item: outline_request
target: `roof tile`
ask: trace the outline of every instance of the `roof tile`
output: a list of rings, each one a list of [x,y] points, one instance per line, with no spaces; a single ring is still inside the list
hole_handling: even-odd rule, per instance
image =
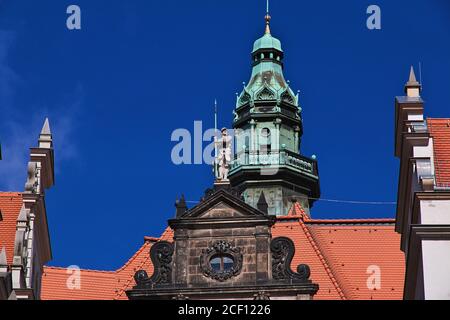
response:
[[[2,219],[0,222],[0,250],[5,246],[8,265],[12,263],[14,248],[16,229],[17,219],[21,209],[23,202],[22,196],[20,193],[6,192],[0,192],[0,208]]]
[[[428,119],[427,121],[429,130],[432,138],[433,138],[434,155],[434,159],[436,182],[438,186],[450,187],[450,119]]]
[[[324,300],[339,299],[403,299],[404,261],[403,253],[400,251],[399,236],[394,230],[394,220],[386,219],[316,220],[312,219],[304,221],[300,216],[290,216],[289,219],[280,217],[272,228],[272,237],[287,236],[293,240],[296,248],[291,267],[295,270],[297,265],[302,263],[310,265],[311,271],[311,279],[319,285],[319,290],[314,299]],[[81,270],[81,290],[69,290],[66,284],[69,275],[66,268],[46,267],[44,271],[42,290],[42,299],[127,299],[125,291],[134,286],[134,273],[140,269],[145,269],[150,276],[153,272],[153,267],[149,255],[149,251],[156,238],[146,237],[145,242],[123,267],[115,271],[103,271]],[[381,271],[381,288],[377,290],[372,290],[367,287],[368,267],[373,265],[379,266]],[[168,227],[158,239],[169,241],[173,240],[173,231]]]

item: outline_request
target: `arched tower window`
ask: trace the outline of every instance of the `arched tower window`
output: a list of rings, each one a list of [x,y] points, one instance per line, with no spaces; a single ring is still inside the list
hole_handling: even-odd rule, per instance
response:
[[[270,153],[271,149],[271,132],[269,128],[263,128],[262,130],[261,128],[260,139],[260,153],[262,154],[266,154]]]
[[[250,146],[250,138],[247,134],[244,139],[244,142],[245,150],[249,150]]]

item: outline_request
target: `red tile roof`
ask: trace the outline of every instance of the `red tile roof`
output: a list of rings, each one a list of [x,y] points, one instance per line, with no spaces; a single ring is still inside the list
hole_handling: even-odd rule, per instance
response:
[[[450,119],[428,119],[427,121],[430,134],[433,139],[434,155],[434,159],[436,182],[438,186],[450,186],[450,123]]]
[[[108,271],[88,270],[80,270],[80,289],[71,289],[69,285],[67,284],[74,272],[66,268],[48,267],[44,267],[44,271],[42,278],[41,299],[46,300],[111,300],[115,298],[116,282],[115,272]]]
[[[297,201],[294,201],[288,213],[288,216],[295,216],[300,217],[304,220],[309,220],[309,218],[301,204]]]
[[[314,299],[333,300],[345,299],[342,290],[335,277],[332,270],[325,259],[315,241],[310,234],[308,229],[301,219],[296,219],[292,220],[283,220],[276,223],[272,229],[272,237],[286,236],[292,239],[296,248],[291,267],[295,271],[298,264],[308,264],[311,270],[311,278],[314,282],[319,284],[319,290]]]
[[[0,221],[0,251],[4,246],[6,250],[7,260],[8,264],[12,263],[14,248],[16,229],[16,221],[21,209],[23,202],[22,196],[20,193],[4,192],[0,192],[0,210],[2,218]]]
[[[318,284],[320,288],[314,299],[324,300],[335,299],[402,299],[403,295],[404,263],[404,257],[400,249],[400,237],[394,230],[394,219],[308,220],[304,221],[300,216],[279,217],[272,229],[272,237],[283,236],[291,237],[297,247],[292,263],[293,271],[299,263],[309,264],[311,271],[311,279]],[[66,285],[67,278],[70,276],[64,268],[45,267],[44,272],[41,295],[43,299],[127,299],[125,291],[134,285],[134,273],[142,267],[151,276],[153,269],[149,255],[151,244],[158,240],[165,240],[172,241],[173,231],[167,227],[160,238],[145,237],[145,243],[123,267],[113,272],[86,270],[81,270],[81,290],[69,290]],[[379,267],[381,272],[381,287],[377,290],[368,289],[367,282],[369,277],[368,268],[374,265]]]
[[[105,271],[80,269],[80,288],[74,288],[67,285],[67,281],[72,274],[67,268],[51,267],[44,267],[44,271],[42,281],[41,298],[44,300],[119,300],[128,299],[124,291],[135,285],[133,277],[136,271],[142,269],[146,270],[150,276],[153,272],[153,267],[149,255],[151,245],[155,241],[146,239],[144,243],[134,255],[119,269],[115,271]]]
[[[404,275],[405,271],[403,254],[400,250],[400,235],[394,232],[394,225],[390,224],[381,225],[371,224],[354,225],[332,224],[314,224],[307,226],[313,237],[317,242],[321,253],[325,257],[341,287],[347,299],[362,299],[366,300],[377,299],[402,299],[403,295]],[[368,282],[374,268],[380,272],[380,287],[369,289]]]

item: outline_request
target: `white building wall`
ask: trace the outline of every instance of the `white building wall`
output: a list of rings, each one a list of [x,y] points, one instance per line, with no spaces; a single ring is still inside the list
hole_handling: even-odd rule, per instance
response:
[[[450,300],[450,240],[423,240],[422,243],[423,268],[425,299],[428,300]]]
[[[408,114],[408,116],[407,120],[412,121],[416,120],[419,121],[424,120],[424,118],[423,114]]]
[[[422,200],[420,203],[421,220],[421,224],[450,224],[450,200]]]
[[[433,175],[435,174],[434,159],[433,139],[431,137],[429,140],[428,146],[414,146],[413,149],[413,157],[420,158],[430,158],[431,170],[431,174]]]

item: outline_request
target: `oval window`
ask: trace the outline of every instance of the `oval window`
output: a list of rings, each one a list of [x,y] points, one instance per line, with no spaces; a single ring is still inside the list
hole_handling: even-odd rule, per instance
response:
[[[225,272],[231,270],[234,264],[234,261],[232,256],[226,255],[216,255],[212,257],[211,256],[210,264],[212,269],[217,272]]]
[[[270,135],[270,129],[266,128],[262,128],[264,129],[261,129],[261,136],[265,137],[269,137]]]

